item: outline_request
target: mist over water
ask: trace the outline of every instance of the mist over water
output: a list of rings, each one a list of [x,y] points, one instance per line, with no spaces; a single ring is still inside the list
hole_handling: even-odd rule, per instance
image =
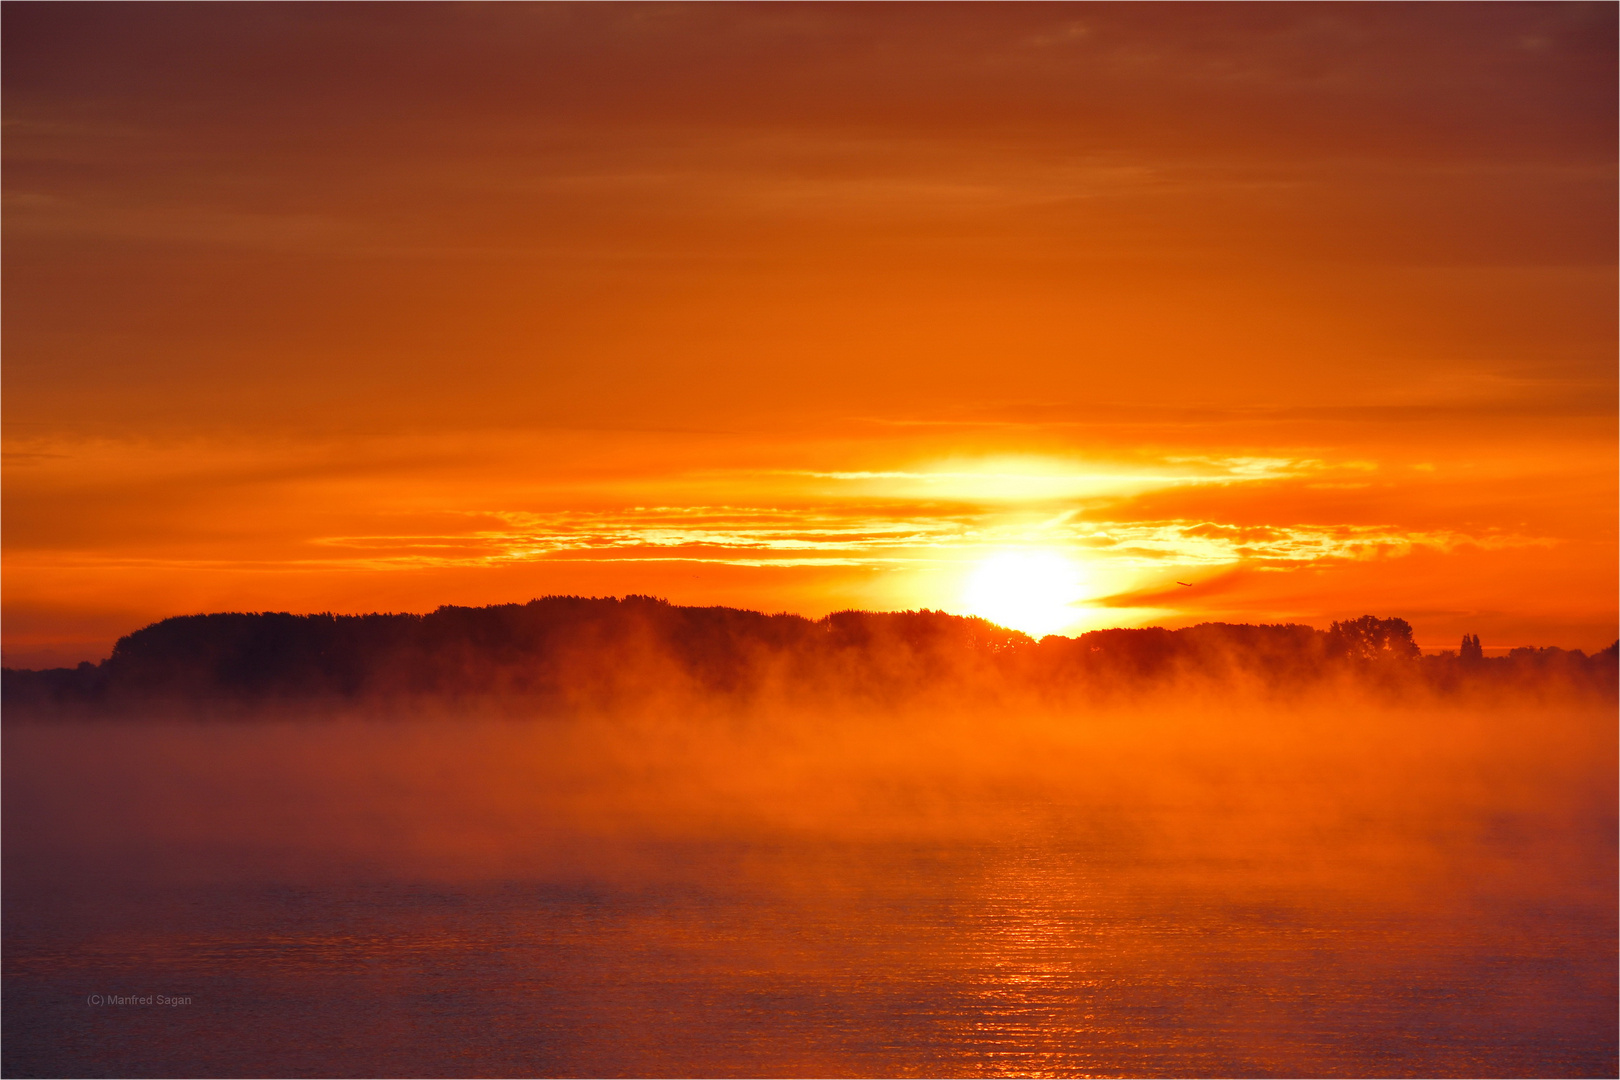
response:
[[[866,711],[765,705],[743,712],[686,702],[616,714],[535,720],[470,706],[442,715],[346,717],[294,709],[250,723],[90,721],[8,725],[4,732],[5,1070],[8,1075],[1613,1075],[1616,1069],[1616,755],[1612,700],[1390,701],[1330,690],[1292,700],[1185,689],[1077,711],[1027,703]],[[87,1005],[91,994],[190,998],[182,1005]]]

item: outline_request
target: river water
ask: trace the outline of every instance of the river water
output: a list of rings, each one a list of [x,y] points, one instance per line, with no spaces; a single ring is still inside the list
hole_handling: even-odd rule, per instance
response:
[[[1616,1071],[1616,788],[1613,708],[1541,705],[1477,710],[1164,707],[1085,717],[653,718],[560,723],[478,719],[11,725],[4,731],[4,1071],[8,1076],[481,1075],[1033,1075],[1614,1075]]]

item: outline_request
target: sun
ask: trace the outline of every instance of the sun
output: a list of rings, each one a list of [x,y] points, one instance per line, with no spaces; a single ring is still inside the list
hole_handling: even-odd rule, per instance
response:
[[[1051,551],[1009,551],[993,555],[980,562],[967,581],[962,600],[969,612],[1006,627],[1022,631],[1037,638],[1060,630],[1076,621],[1078,613],[1073,606],[1083,593],[1084,576],[1079,566],[1062,555]]]

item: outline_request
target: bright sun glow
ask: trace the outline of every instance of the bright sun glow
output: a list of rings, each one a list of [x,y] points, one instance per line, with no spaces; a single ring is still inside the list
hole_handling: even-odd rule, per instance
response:
[[[967,611],[996,623],[1037,637],[1056,632],[1075,622],[1079,614],[1073,605],[1081,596],[1084,583],[1081,570],[1074,562],[1057,553],[1048,551],[1013,551],[994,555],[982,561],[968,580],[963,598]]]

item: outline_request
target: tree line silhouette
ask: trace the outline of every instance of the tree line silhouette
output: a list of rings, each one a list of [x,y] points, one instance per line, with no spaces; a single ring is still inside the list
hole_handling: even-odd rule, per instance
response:
[[[1368,615],[1320,630],[1304,625],[1202,624],[1181,629],[1113,629],[1039,640],[984,620],[932,611],[839,612],[818,620],[720,607],[681,607],[653,597],[595,598],[551,596],[526,603],[475,608],[444,606],[429,614],[312,615],[222,613],[167,618],[120,639],[108,660],[65,670],[3,670],[4,705],[25,712],[117,712],[155,703],[504,697],[574,712],[677,697],[748,702],[854,699],[883,704],[982,692],[1054,695],[1138,690],[1188,678],[1238,680],[1282,690],[1349,678],[1391,689],[1418,685],[1449,692],[1474,685],[1551,685],[1614,693],[1618,643],[1593,656],[1555,648],[1521,649],[1487,660],[1477,636],[1465,635],[1459,652],[1422,657],[1406,620]]]

